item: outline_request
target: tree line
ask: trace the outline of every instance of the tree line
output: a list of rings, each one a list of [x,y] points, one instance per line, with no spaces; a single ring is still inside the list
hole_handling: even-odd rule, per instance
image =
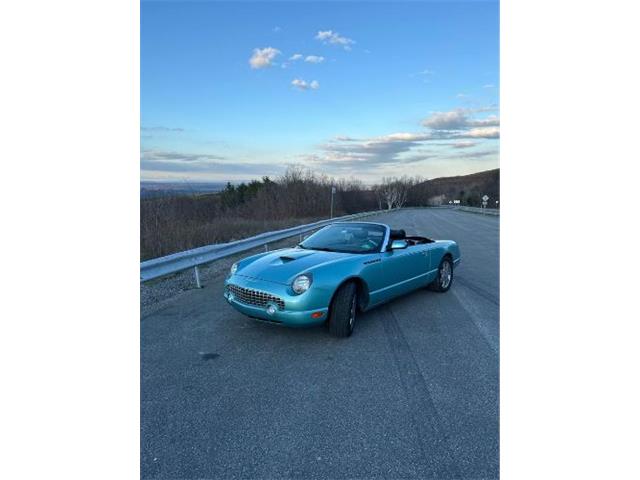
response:
[[[301,167],[291,167],[282,175],[274,179],[265,176],[261,179],[235,185],[230,183],[220,192],[211,194],[168,196],[141,199],[141,259],[152,258],[208,244],[230,241],[274,229],[284,228],[309,221],[329,217],[331,206],[332,188],[335,188],[333,211],[335,217],[364,211],[393,209],[408,206],[420,206],[435,205],[447,202],[447,196],[430,190],[427,183],[419,176],[385,177],[377,185],[367,186],[359,179],[345,179],[337,180]],[[462,197],[462,204],[472,204],[481,202],[477,192],[467,194],[463,190],[455,194]]]

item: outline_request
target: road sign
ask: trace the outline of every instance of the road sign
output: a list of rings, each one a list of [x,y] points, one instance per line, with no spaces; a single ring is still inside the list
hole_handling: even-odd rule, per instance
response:
[[[450,204],[454,203],[450,200],[449,203]]]
[[[483,202],[487,202],[489,199],[490,198],[486,195],[485,194],[482,198]]]

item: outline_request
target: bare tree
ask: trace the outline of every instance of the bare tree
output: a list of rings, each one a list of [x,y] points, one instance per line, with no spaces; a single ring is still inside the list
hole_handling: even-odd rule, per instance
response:
[[[378,206],[378,210],[382,210],[384,198],[383,191],[380,185],[375,185],[371,188],[374,193]]]
[[[395,183],[395,179],[390,177],[383,177],[380,185],[378,186],[378,190],[383,202],[386,204],[387,210],[391,210],[395,206],[398,194]]]
[[[402,177],[383,177],[381,183],[375,186],[374,188],[380,203],[384,203],[389,211],[394,208],[402,208],[406,203],[411,189],[420,181],[419,177],[410,177],[406,175]]]

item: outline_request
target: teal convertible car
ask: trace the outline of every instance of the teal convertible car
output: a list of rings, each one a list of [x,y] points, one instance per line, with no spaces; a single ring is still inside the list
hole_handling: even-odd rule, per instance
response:
[[[327,322],[331,335],[346,337],[353,333],[357,312],[368,310],[401,295],[426,286],[437,292],[446,292],[452,285],[454,269],[461,260],[458,244],[449,240],[437,240],[416,236],[407,236],[404,230],[393,230],[388,225],[367,222],[351,223],[332,223],[307,238],[295,247],[257,254],[233,264],[225,285],[224,295],[230,305],[249,317],[289,326],[308,326]]]

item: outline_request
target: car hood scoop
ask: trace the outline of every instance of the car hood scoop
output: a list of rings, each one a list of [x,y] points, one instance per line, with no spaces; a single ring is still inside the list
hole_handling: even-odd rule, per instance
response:
[[[274,259],[270,264],[273,265],[280,265],[294,261],[308,256],[313,254],[310,252],[303,252],[300,254],[295,254],[298,252],[291,254],[281,255]]]
[[[265,255],[246,266],[238,271],[238,275],[244,276],[277,283],[288,284],[295,275],[305,272],[320,264],[337,260],[350,255],[344,253],[307,250],[296,248],[291,248],[272,252]]]

